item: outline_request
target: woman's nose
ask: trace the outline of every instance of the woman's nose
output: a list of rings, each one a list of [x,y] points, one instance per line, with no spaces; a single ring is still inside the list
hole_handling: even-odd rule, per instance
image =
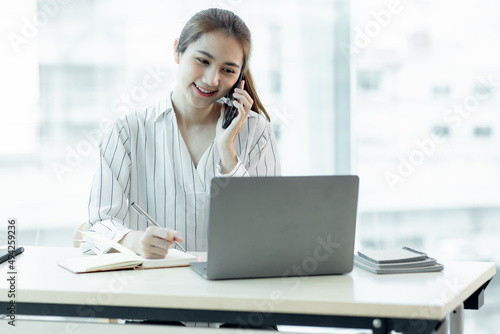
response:
[[[206,70],[203,77],[203,80],[206,84],[211,86],[212,87],[217,87],[219,83],[219,74],[217,69],[216,68],[212,68]]]

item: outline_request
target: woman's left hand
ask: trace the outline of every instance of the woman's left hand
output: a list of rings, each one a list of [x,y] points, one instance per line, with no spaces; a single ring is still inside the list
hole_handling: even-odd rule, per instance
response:
[[[221,158],[222,169],[225,174],[229,172],[237,165],[237,157],[234,146],[234,143],[239,132],[245,123],[251,108],[253,104],[253,100],[248,93],[244,89],[244,79],[241,83],[241,88],[236,88],[233,97],[239,101],[233,100],[233,104],[237,107],[238,113],[229,126],[225,129],[221,128],[224,121],[225,107],[224,103],[221,108],[221,114],[217,124],[216,137],[216,141]]]

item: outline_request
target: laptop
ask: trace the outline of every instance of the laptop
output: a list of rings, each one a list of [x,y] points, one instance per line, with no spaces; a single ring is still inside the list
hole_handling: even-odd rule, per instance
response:
[[[189,266],[207,280],[299,276],[342,274],[352,272],[359,183],[359,176],[349,175],[331,176],[251,177],[231,178],[213,178],[211,185],[211,193],[208,232],[207,262],[193,262]]]

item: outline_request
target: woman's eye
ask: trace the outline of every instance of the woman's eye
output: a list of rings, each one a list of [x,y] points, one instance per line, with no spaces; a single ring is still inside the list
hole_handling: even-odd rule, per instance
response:
[[[206,60],[201,58],[197,58],[198,61],[203,64],[208,64],[210,63]]]
[[[223,71],[230,74],[235,73],[235,71],[231,69],[226,69],[228,68],[224,69],[223,70]]]

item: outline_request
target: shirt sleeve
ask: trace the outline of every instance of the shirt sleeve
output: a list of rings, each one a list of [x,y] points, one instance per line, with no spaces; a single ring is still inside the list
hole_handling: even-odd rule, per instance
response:
[[[238,161],[233,170],[228,173],[222,174],[221,161],[218,162],[216,176],[219,177],[237,177],[260,176],[277,176],[281,175],[281,168],[279,156],[277,148],[275,136],[270,123],[266,121],[266,126],[253,145],[250,149],[247,157],[241,158],[238,155]]]
[[[122,239],[124,235],[131,231],[126,225],[125,220],[128,213],[128,196],[130,188],[130,168],[131,162],[127,145],[129,142],[129,135],[127,131],[127,127],[118,120],[109,133],[103,136],[99,146],[99,163],[93,179],[89,203],[89,219],[83,230],[89,233],[97,233],[102,236],[113,241],[117,242]],[[83,253],[96,254],[101,254],[109,251],[110,247],[99,242],[95,242],[91,237],[84,235],[83,240],[80,247]]]

